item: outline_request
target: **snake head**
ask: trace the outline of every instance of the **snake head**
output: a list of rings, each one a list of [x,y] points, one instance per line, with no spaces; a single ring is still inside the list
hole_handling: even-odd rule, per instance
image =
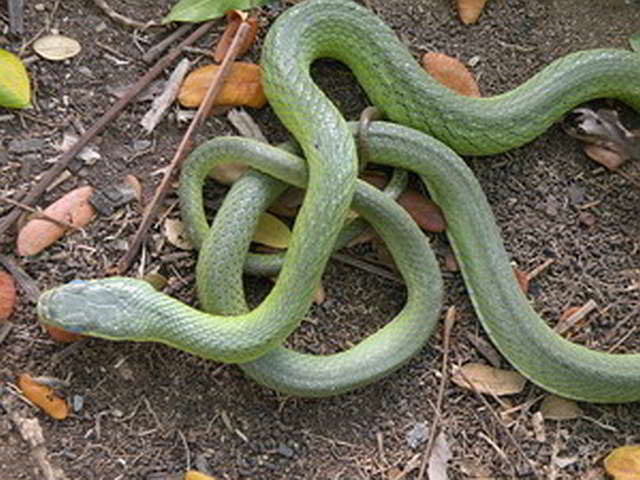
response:
[[[137,289],[149,286],[144,282],[116,277],[106,279],[86,281],[78,280],[69,283],[43,292],[38,300],[37,309],[38,316],[41,323],[59,328],[69,332],[100,337],[115,340],[123,340],[130,337],[135,324],[132,320],[131,308],[128,306]]]

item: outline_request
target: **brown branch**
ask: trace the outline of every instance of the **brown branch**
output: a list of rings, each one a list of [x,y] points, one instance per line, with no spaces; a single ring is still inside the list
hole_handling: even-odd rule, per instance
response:
[[[130,18],[117,12],[107,4],[105,0],[94,0],[94,4],[99,8],[110,18],[114,21],[128,27],[144,30],[150,27],[158,27],[163,26],[158,23],[152,20],[145,23]]]
[[[70,162],[92,138],[96,136],[109,122],[113,120],[128,103],[134,98],[156,77],[181,54],[182,49],[194,42],[208,31],[213,26],[213,22],[207,22],[198,28],[186,39],[159,61],[142,77],[131,87],[127,94],[114,103],[107,113],[106,113],[87,130],[69,150],[65,152],[51,169],[46,172],[38,184],[21,200],[23,204],[28,205],[33,204],[47,188],[49,184],[65,170]],[[0,221],[0,235],[7,231],[19,217],[21,211],[15,208]]]
[[[128,250],[117,264],[116,270],[120,275],[127,271],[138,252],[150,225],[157,215],[160,206],[167,193],[173,174],[191,148],[191,138],[194,131],[201,125],[208,114],[214,101],[231,70],[231,64],[238,54],[241,46],[249,30],[249,25],[245,20],[240,26],[224,59],[217,74],[212,80],[206,94],[179,145],[170,164],[165,171],[162,181],[156,190],[153,199],[146,209],[141,223]]]
[[[41,211],[17,201],[8,198],[0,197],[0,201],[4,202],[34,214],[36,218],[44,220],[49,221],[61,227],[72,230],[81,230],[81,228],[63,220],[56,219],[48,215]]]
[[[427,465],[430,459],[435,440],[441,428],[442,418],[442,407],[444,399],[445,389],[448,382],[448,358],[450,346],[450,341],[451,331],[456,318],[456,309],[452,305],[447,311],[444,322],[443,343],[443,354],[441,380],[440,382],[436,404],[436,413],[435,418],[432,424],[429,437],[419,469],[417,480],[422,480]]]

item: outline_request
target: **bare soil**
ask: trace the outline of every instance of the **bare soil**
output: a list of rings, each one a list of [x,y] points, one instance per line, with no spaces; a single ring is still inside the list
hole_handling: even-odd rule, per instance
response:
[[[112,343],[94,339],[55,358],[66,347],[51,340],[37,323],[33,299],[22,289],[9,334],[0,345],[0,479],[80,478],[97,479],[174,479],[190,467],[223,479],[372,479],[417,478],[425,441],[412,445],[407,436],[420,424],[433,425],[442,358],[442,334],[439,328],[421,354],[401,370],[376,384],[336,398],[309,400],[282,397],[255,384],[233,366],[218,365],[157,344]],[[553,258],[553,263],[533,280],[529,293],[534,308],[553,326],[565,309],[594,300],[598,305],[582,327],[569,333],[575,341],[601,350],[640,351],[637,331],[640,306],[640,177],[638,165],[625,165],[622,170],[637,184],[586,159],[579,145],[556,126],[530,144],[498,157],[468,160],[485,189],[515,264],[526,272]],[[0,110],[0,195],[10,199],[30,189],[49,164],[65,131],[78,134],[97,120],[114,101],[112,89],[132,83],[150,67],[139,58],[168,33],[166,28],[134,32],[108,18],[89,1],[27,3],[26,30],[21,39],[8,35],[6,6],[0,6],[0,47],[16,52],[22,47],[35,90],[34,109],[23,112]],[[470,64],[485,96],[512,89],[557,57],[584,48],[627,47],[627,38],[640,30],[640,7],[637,2],[611,0],[606,2],[491,0],[476,25],[462,26],[449,0],[370,0],[374,10],[392,26],[417,57],[427,51],[444,52]],[[448,384],[444,396],[442,427],[453,456],[449,463],[450,478],[600,478],[600,458],[619,444],[640,443],[640,414],[636,405],[582,405],[584,416],[575,420],[543,422],[544,438],[535,435],[535,415],[544,391],[529,383],[521,394],[498,401]],[[327,300],[311,312],[291,342],[312,350],[331,351],[344,348],[385,322],[404,302],[402,285],[332,260],[324,278]],[[130,172],[140,178],[148,202],[186,127],[172,111],[151,136],[145,136],[137,123],[150,104],[145,100],[129,106],[92,144],[102,158],[45,195],[38,205],[45,206],[64,192],[88,182],[99,187],[117,182]],[[142,205],[131,204],[109,217],[97,218],[83,233],[69,235],[32,259],[15,257],[15,232],[0,238],[0,253],[13,257],[41,290],[77,278],[99,278],[122,255],[142,216]],[[151,231],[144,252],[129,274],[134,276],[158,269],[169,278],[169,293],[194,305],[193,255],[180,252],[165,241],[159,223]],[[20,400],[11,386],[20,371],[69,379],[66,397],[84,404],[65,421],[56,421]],[[458,273],[445,272],[447,306],[456,305],[460,316],[454,327],[448,368],[484,358],[468,340],[468,333],[484,337]],[[348,69],[331,62],[321,62],[314,69],[315,77],[349,119],[356,119],[367,102]],[[34,55],[29,45],[35,37],[54,28],[82,43],[83,51],[73,59],[53,64]],[[59,470],[48,475],[39,470],[13,418],[35,419],[43,431],[46,458]],[[166,0],[110,1],[116,11],[143,21],[161,18],[173,2]],[[251,113],[274,144],[287,136],[267,107]],[[195,140],[234,133],[224,117],[210,119]],[[288,4],[276,2],[261,10],[260,37]],[[270,285],[266,280],[248,279],[252,295],[259,298]],[[432,241],[441,259],[446,251],[446,237],[434,234]],[[207,50],[222,30],[222,24],[197,45]],[[28,139],[38,140],[34,148],[19,152],[14,145]],[[640,125],[638,116],[624,110],[624,120],[629,126]],[[164,206],[177,216],[175,193],[170,195]],[[257,61],[261,49],[258,41],[247,56]],[[11,209],[0,201],[0,217]],[[351,255],[371,254],[363,247]]]

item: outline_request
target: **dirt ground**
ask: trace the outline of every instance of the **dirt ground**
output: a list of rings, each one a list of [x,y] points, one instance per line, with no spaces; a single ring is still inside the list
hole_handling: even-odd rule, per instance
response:
[[[50,478],[123,479],[174,479],[190,467],[223,479],[415,479],[425,446],[419,427],[433,424],[442,360],[442,331],[438,329],[422,352],[401,370],[376,384],[336,398],[309,400],[282,397],[245,378],[238,368],[205,361],[161,345],[89,341],[54,362],[54,355],[67,347],[52,341],[37,323],[33,300],[22,290],[9,335],[0,344],[0,478],[9,480]],[[600,350],[640,351],[637,333],[640,304],[640,169],[633,163],[622,168],[637,184],[588,160],[577,143],[556,126],[529,145],[491,159],[468,159],[488,195],[514,263],[526,272],[553,258],[553,263],[532,281],[529,296],[537,311],[553,326],[565,309],[594,300],[598,306],[573,339]],[[71,0],[63,2],[27,2],[23,38],[10,37],[4,2],[0,7],[0,47],[15,51],[51,28],[80,41],[83,51],[73,59],[56,64],[36,57],[27,44],[24,54],[35,89],[34,109],[23,112],[0,110],[0,194],[6,199],[28,190],[48,167],[65,132],[79,134],[95,122],[114,101],[113,89],[131,83],[150,68],[139,58],[168,33],[164,28],[137,33],[107,18],[91,1]],[[485,96],[514,88],[551,61],[574,50],[603,47],[627,47],[629,36],[640,30],[640,4],[627,1],[588,2],[573,0],[490,0],[477,25],[462,26],[449,0],[370,0],[375,11],[391,25],[416,56],[428,51],[444,52],[470,64]],[[601,478],[598,462],[615,446],[640,442],[640,414],[636,405],[581,405],[585,415],[572,421],[544,421],[544,439],[533,430],[542,390],[528,383],[523,392],[500,402],[448,384],[444,395],[442,427],[452,454],[448,478]],[[403,304],[404,290],[400,284],[332,260],[324,277],[327,301],[311,311],[291,343],[330,352],[344,348],[381,325]],[[44,206],[65,192],[88,181],[97,186],[113,184],[131,172],[141,180],[147,202],[186,128],[173,111],[149,137],[137,124],[150,103],[146,101],[130,105],[92,144],[102,158],[45,195],[38,205]],[[69,235],[36,257],[15,257],[15,232],[0,237],[0,253],[13,258],[42,290],[77,278],[98,278],[122,255],[141,218],[142,206],[132,203],[109,217],[98,218],[81,234]],[[160,269],[170,280],[170,294],[195,305],[193,271],[196,259],[164,242],[160,225],[153,225],[143,256],[128,273],[132,276]],[[22,371],[68,379],[67,399],[84,404],[65,421],[56,421],[19,400],[10,386]],[[484,336],[457,273],[445,272],[445,308],[454,304],[460,313],[454,328],[448,368],[484,359],[468,339],[468,333]],[[350,119],[356,119],[367,102],[348,70],[332,62],[320,62],[313,75]],[[43,431],[47,459],[59,470],[47,476],[40,472],[10,415],[37,420]],[[109,2],[119,12],[144,21],[162,17],[174,1],[120,0]],[[251,113],[273,144],[287,136],[267,107]],[[210,119],[195,140],[235,133],[224,117]],[[287,4],[276,2],[261,10],[260,37]],[[262,296],[270,283],[249,278],[252,295]],[[432,241],[442,261],[446,237],[434,234]],[[220,25],[197,45],[208,49],[222,29]],[[171,216],[177,217],[176,195],[165,200]],[[625,111],[625,123],[640,126],[638,116]],[[36,142],[25,150],[16,149],[27,138]],[[257,61],[260,42],[247,55]],[[0,201],[0,217],[11,208]],[[349,255],[370,254],[365,246]]]

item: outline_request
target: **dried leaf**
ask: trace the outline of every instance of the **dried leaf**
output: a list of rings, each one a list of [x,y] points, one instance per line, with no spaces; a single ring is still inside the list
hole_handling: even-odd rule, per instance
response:
[[[447,472],[447,467],[448,461],[452,458],[452,454],[444,432],[440,432],[436,437],[433,446],[429,459],[427,471],[429,480],[447,480],[448,477]]]
[[[16,300],[16,289],[14,280],[12,276],[6,272],[0,270],[0,323],[8,319],[13,311]]]
[[[244,164],[227,163],[220,165],[213,168],[209,174],[209,176],[218,182],[224,185],[230,185],[233,183],[248,170],[248,166]]]
[[[216,62],[222,62],[233,40],[240,25],[244,19],[242,13],[237,10],[233,10],[227,13],[227,26],[216,47],[213,57]],[[238,56],[240,56],[248,50],[254,42],[257,34],[257,16],[252,16],[246,19],[249,26],[249,31],[245,38],[244,43],[239,47]]]
[[[467,363],[458,369],[452,376],[452,381],[459,386],[469,389],[475,390],[481,393],[492,393],[495,395],[508,395],[521,392],[524,387],[526,380],[523,376],[514,371],[494,368],[487,365],[475,363]]]
[[[513,268],[513,272],[517,282],[522,292],[526,294],[528,290],[530,279],[530,277],[528,273],[520,270],[514,267]]]
[[[486,0],[458,0],[457,4],[459,16],[464,24],[468,24],[473,23],[478,19],[485,5]]]
[[[452,250],[448,249],[447,250],[444,255],[444,267],[446,271],[451,272],[458,272],[460,269],[458,262]]]
[[[197,471],[190,470],[186,472],[184,476],[184,480],[218,480],[215,478]]]
[[[31,375],[25,373],[18,376],[18,386],[29,400],[42,409],[49,415],[56,419],[61,420],[67,417],[68,413],[68,406],[63,399],[55,395],[52,388],[48,386],[42,385],[33,381]]]
[[[287,248],[291,233],[289,227],[283,222],[275,216],[265,212],[260,217],[253,239],[253,241],[273,248],[282,249]]]
[[[583,147],[584,152],[588,157],[612,171],[616,170],[620,165],[626,161],[629,157],[618,152],[611,150],[599,145],[591,144],[585,144]]]
[[[163,275],[157,272],[151,272],[143,275],[143,280],[150,284],[155,290],[160,291],[165,288],[169,280]]]
[[[546,434],[544,422],[544,417],[542,413],[538,410],[531,418],[534,435],[536,441],[542,443],[546,442]]]
[[[71,343],[79,340],[83,338],[84,336],[80,334],[66,331],[56,327],[49,325],[43,325],[52,339],[59,342],[64,343]]]
[[[474,97],[480,97],[481,95],[477,84],[471,72],[458,60],[442,53],[430,52],[423,55],[422,60],[422,67],[438,82],[462,95]]]
[[[24,66],[18,57],[6,50],[0,49],[0,71],[3,73],[0,76],[0,106],[11,108],[24,108],[30,106],[30,86],[28,74]]]
[[[231,71],[213,105],[235,106],[242,105],[261,109],[267,101],[262,88],[260,68],[257,64],[242,62],[234,62],[231,67]],[[216,65],[209,65],[196,69],[188,75],[180,90],[178,97],[180,104],[186,107],[197,107],[203,99],[213,78],[217,73],[220,67]]]
[[[51,218],[71,224],[79,228],[86,226],[96,214],[88,200],[94,190],[91,186],[83,186],[71,191],[46,208],[43,213]],[[17,253],[22,256],[35,255],[63,236],[68,229],[48,220],[36,218],[31,220],[20,230],[17,240]]]
[[[193,246],[186,233],[184,224],[180,220],[176,219],[167,218],[164,223],[164,233],[167,241],[178,248],[185,250],[192,250]]]
[[[442,212],[438,205],[426,197],[415,190],[408,188],[397,198],[397,202],[405,208],[410,215],[421,228],[431,232],[443,232],[446,228],[446,221]]]
[[[581,409],[575,401],[567,399],[550,394],[545,397],[540,406],[540,411],[545,419],[552,420],[568,420],[580,417],[583,413]]]
[[[269,208],[269,211],[277,215],[288,217],[295,217],[302,202],[303,201],[305,192],[301,189],[293,187],[289,187],[281,194]]]
[[[612,476],[614,480],[640,480],[640,445],[627,445],[614,449],[604,460],[604,466],[608,474]]]
[[[72,38],[57,34],[50,34],[42,37],[35,41],[33,45],[34,51],[47,60],[56,61],[61,61],[76,56],[81,50],[81,46],[79,42]]]

